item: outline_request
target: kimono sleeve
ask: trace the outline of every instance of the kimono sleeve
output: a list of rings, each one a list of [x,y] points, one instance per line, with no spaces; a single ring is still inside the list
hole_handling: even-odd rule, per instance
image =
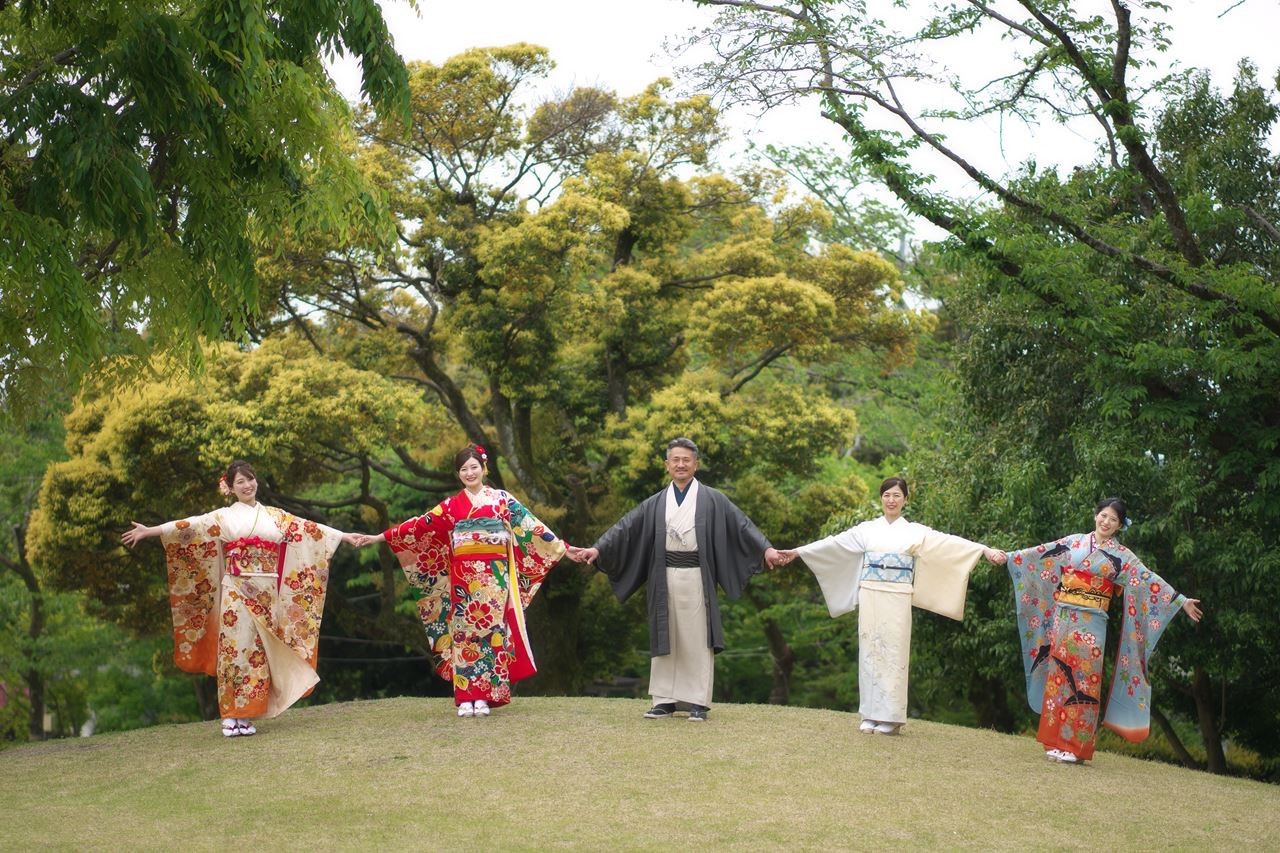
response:
[[[566,549],[564,543],[531,512],[515,498],[504,492],[511,530],[513,554],[515,560],[522,608],[527,607],[548,572],[563,556]]]
[[[623,602],[646,583],[651,568],[657,558],[657,547],[662,531],[658,529],[658,499],[666,493],[659,492],[633,509],[598,538],[593,547],[600,551],[596,565],[607,577],[617,598]]]
[[[1069,555],[1071,537],[1065,537],[1056,541],[1009,553],[1006,566],[1011,578],[1015,601],[1015,610],[1027,687],[1028,704],[1037,714],[1041,712],[1046,671],[1040,664],[1047,659],[1049,648],[1048,634],[1053,624],[1054,596],[1059,580],[1060,555],[1065,552]]]
[[[1127,740],[1136,742],[1144,740],[1149,735],[1151,685],[1148,680],[1148,663],[1157,643],[1169,623],[1187,599],[1125,549],[1121,572],[1116,581],[1124,583],[1122,626],[1115,670],[1103,724]]]
[[[916,548],[912,600],[914,606],[957,620],[963,620],[969,575],[983,554],[983,546],[958,536],[939,532],[925,526],[923,538]]]
[[[175,663],[183,672],[216,674],[218,633],[217,616],[220,609],[220,592],[223,558],[220,538],[222,533],[217,511],[181,520],[168,522],[161,526],[160,538],[164,551],[172,621]]]
[[[441,678],[453,680],[450,655],[451,639],[448,624],[448,604],[450,597],[451,532],[454,526],[453,518],[448,510],[449,498],[421,516],[410,519],[383,532],[385,540],[399,562],[408,582],[420,592],[417,606],[434,660],[434,669]]]
[[[866,546],[860,529],[863,525],[858,525],[840,533],[800,547],[796,549],[817,580],[830,614],[833,618],[853,611],[858,605],[859,582]]]

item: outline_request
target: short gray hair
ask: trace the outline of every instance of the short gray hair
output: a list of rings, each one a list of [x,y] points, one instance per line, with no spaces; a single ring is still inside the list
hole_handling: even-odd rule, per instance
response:
[[[694,454],[695,458],[700,458],[700,454],[697,445],[690,439],[686,437],[677,437],[668,442],[666,449],[666,456],[669,457],[669,453],[671,449],[680,448],[689,450]]]

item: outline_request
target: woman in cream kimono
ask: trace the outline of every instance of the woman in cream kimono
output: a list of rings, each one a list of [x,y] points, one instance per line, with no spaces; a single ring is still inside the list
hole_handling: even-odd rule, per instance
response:
[[[912,605],[959,620],[963,615],[969,574],[982,555],[993,563],[1004,563],[1005,553],[910,521],[901,516],[909,494],[906,480],[892,476],[879,486],[883,516],[797,549],[779,551],[782,563],[800,556],[817,577],[832,618],[859,608],[859,686],[862,733],[895,734],[906,721]]]
[[[222,493],[237,498],[230,506],[202,515],[149,527],[136,522],[120,538],[130,547],[147,538],[159,536],[165,551],[173,626],[175,663],[184,671],[215,676],[224,736],[255,735],[254,718],[275,717],[309,692],[319,680],[315,672],[319,632],[329,573],[329,560],[341,541],[356,543],[356,534],[345,533],[256,502],[257,478],[248,462],[234,461],[218,484]]]

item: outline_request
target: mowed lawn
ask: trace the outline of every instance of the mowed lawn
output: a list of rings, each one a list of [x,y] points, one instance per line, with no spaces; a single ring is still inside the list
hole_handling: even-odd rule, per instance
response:
[[[519,698],[487,719],[457,719],[448,700],[399,699],[301,708],[262,724],[256,737],[223,740],[215,723],[188,724],[19,747],[0,752],[0,850],[67,849],[285,849],[522,850],[795,849],[1280,849],[1280,787],[1106,754],[1084,768],[1050,764],[1032,739],[925,722],[911,722],[898,737],[860,735],[855,714],[772,706],[718,705],[706,724],[640,718],[648,703],[632,700]]]

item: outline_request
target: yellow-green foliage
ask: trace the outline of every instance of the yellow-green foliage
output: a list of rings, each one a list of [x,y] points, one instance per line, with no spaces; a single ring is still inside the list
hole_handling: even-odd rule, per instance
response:
[[[166,612],[160,601],[166,594],[158,550],[126,551],[118,537],[132,519],[151,524],[208,511],[226,502],[215,490],[219,474],[232,459],[245,458],[272,487],[297,493],[337,478],[323,463],[329,450],[376,454],[392,443],[460,443],[442,410],[405,387],[381,376],[318,357],[300,341],[281,337],[247,353],[225,345],[208,352],[209,369],[196,377],[158,362],[162,380],[120,390],[90,386],[66,419],[68,460],[48,467],[28,536],[31,564],[58,587],[86,589],[99,603],[120,608],[128,625],[141,632],[154,628]]]

